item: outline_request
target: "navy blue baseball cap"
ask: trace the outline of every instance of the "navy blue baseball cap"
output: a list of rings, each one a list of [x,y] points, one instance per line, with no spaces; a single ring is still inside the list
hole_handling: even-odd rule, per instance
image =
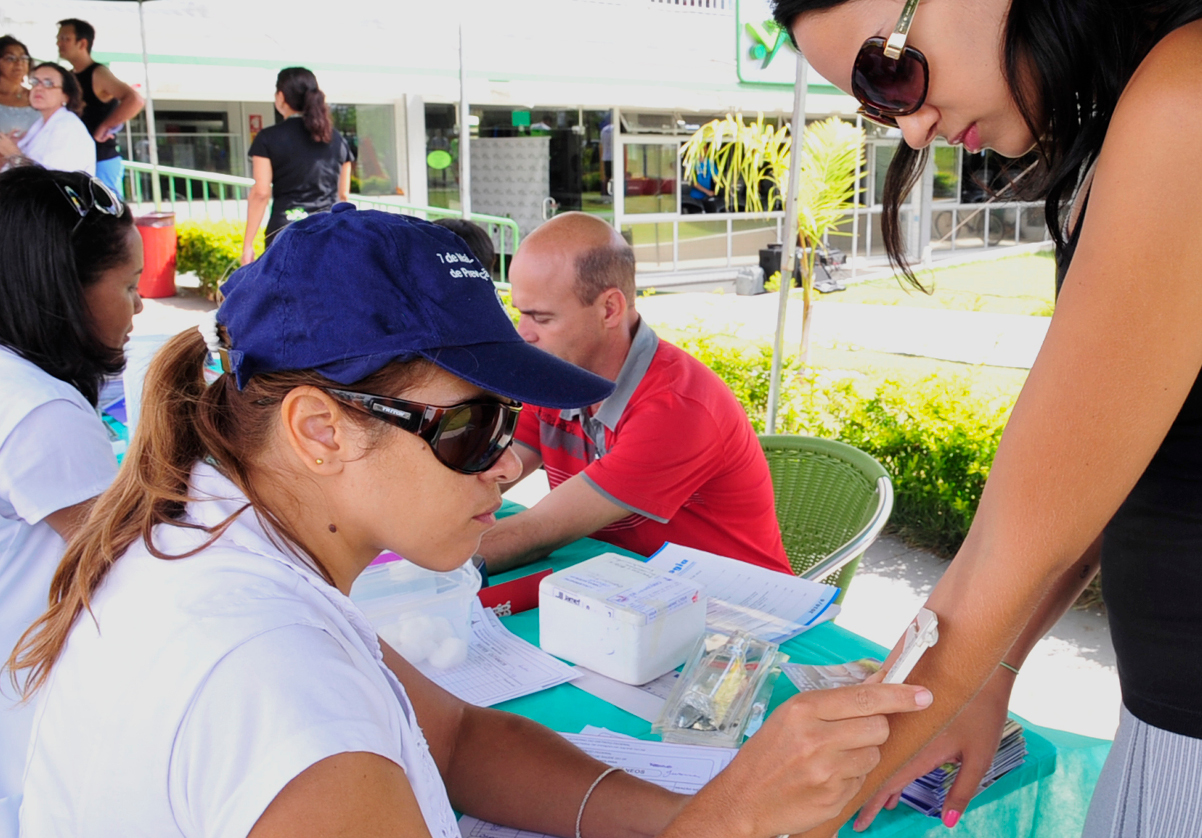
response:
[[[445,228],[411,217],[357,208],[340,202],[330,212],[314,214],[287,227],[261,258],[235,272],[222,287],[224,298],[216,318],[225,328],[230,343],[229,360],[239,390],[256,374],[311,369],[340,384],[352,385],[391,363],[423,358],[481,388],[519,401],[554,408],[580,407],[600,402],[613,391],[613,383],[526,343],[518,334],[501,303],[490,276],[459,237]]]

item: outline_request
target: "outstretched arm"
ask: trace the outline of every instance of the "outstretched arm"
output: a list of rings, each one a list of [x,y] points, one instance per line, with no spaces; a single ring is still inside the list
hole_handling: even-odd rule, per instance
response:
[[[926,604],[939,615],[941,640],[912,673],[916,682],[931,685],[937,701],[928,713],[897,719],[879,767],[841,816],[813,833],[828,836],[876,789],[934,736],[971,700],[1018,638],[1049,589],[1082,556],[1134,485],[1163,439],[1202,368],[1202,282],[1202,252],[1197,231],[1202,224],[1202,161],[1173,154],[1173,138],[1202,128],[1202,28],[1193,23],[1162,40],[1134,76],[1116,111],[1101,154],[1077,251],[1045,341],[1004,434],[976,517],[965,543]],[[1146,272],[1146,252],[1162,254],[1154,284],[1133,284],[1132,278]]]
[[[948,727],[896,774],[864,805],[855,821],[856,831],[867,829],[882,808],[894,809],[900,801],[901,793],[909,783],[948,762],[960,762],[960,768],[944,802],[941,819],[949,827],[954,826],[965,812],[994,760],[1006,720],[1016,673],[1000,664],[981,690]],[[1019,638],[1002,659],[1012,667],[1020,668],[1035,645],[1059,620],[1097,573],[1101,541],[1100,537],[1073,566],[1053,586]]]

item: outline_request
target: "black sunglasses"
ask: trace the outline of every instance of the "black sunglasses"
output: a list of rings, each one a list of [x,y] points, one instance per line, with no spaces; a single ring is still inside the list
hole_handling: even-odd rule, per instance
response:
[[[114,217],[121,217],[125,210],[124,204],[109,187],[95,177],[89,177],[88,196],[84,196],[71,185],[64,184],[55,179],[55,185],[80,217],[70,232],[74,233],[93,210]]]
[[[481,399],[448,406],[436,406],[376,395],[331,388],[324,388],[331,396],[372,416],[418,436],[429,444],[436,458],[447,467],[464,474],[475,474],[488,470],[497,462],[512,443],[522,405],[516,402],[504,402],[493,399]]]
[[[894,31],[887,40],[879,37],[867,38],[860,50],[853,66],[852,93],[861,104],[859,112],[871,121],[889,128],[898,128],[897,117],[915,113],[924,103],[929,87],[929,66],[922,52],[905,44],[919,0],[907,0]]]

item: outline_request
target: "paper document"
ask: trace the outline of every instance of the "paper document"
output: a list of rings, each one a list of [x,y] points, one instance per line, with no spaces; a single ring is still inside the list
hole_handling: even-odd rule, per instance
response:
[[[658,716],[663,704],[679,676],[679,672],[672,671],[644,685],[634,686],[612,679],[581,666],[577,666],[574,671],[580,676],[571,683],[576,687],[600,698],[647,721],[654,722]]]
[[[504,627],[492,611],[483,607],[475,600],[472,619],[472,636],[466,662],[449,669],[438,669],[425,664],[418,664],[418,669],[433,681],[462,700],[477,706],[486,707],[556,686],[574,679],[577,675],[574,669],[518,637]]]
[[[684,794],[695,793],[733,760],[738,750],[732,749],[670,744],[640,740],[605,731],[601,735],[565,734],[567,739],[595,758],[662,787]],[[463,838],[547,838],[542,834],[498,826],[465,815],[458,821]]]
[[[721,631],[741,630],[761,639],[779,644],[835,616],[839,611],[833,600],[838,596],[839,588],[814,582],[692,548],[667,543],[648,560],[648,565],[663,572],[689,579],[702,586],[708,595],[707,625]]]

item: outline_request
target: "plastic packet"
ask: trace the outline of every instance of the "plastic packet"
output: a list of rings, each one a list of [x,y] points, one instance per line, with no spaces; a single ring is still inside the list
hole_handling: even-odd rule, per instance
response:
[[[653,727],[664,741],[724,747],[736,747],[762,723],[780,665],[789,658],[779,651],[777,644],[762,640],[742,632],[725,633],[708,630],[687,658],[684,668]]]

